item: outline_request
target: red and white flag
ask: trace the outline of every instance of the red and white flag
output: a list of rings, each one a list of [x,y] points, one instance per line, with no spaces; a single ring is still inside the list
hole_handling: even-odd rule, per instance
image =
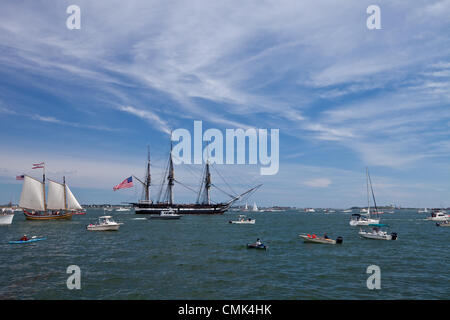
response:
[[[113,191],[114,191],[125,188],[129,188],[133,187],[132,177],[130,175],[130,177],[126,179],[119,184],[113,187]]]
[[[42,163],[33,164],[33,168],[32,169],[44,168],[45,164],[44,162],[40,162]]]

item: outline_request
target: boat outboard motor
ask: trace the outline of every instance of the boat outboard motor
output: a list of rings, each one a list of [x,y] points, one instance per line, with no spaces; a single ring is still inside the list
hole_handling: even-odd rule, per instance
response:
[[[394,232],[392,233],[391,234],[392,240],[396,240],[397,238],[397,234],[398,233]]]
[[[340,236],[336,238],[336,244],[342,244],[343,242],[343,238]]]

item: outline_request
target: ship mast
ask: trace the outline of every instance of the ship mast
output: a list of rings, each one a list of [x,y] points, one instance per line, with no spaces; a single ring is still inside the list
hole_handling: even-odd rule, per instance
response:
[[[46,196],[45,191],[45,165],[44,163],[43,170],[43,191],[44,207],[44,212],[47,212]]]
[[[145,200],[148,202],[150,198],[150,186],[151,182],[150,165],[150,150],[148,145],[148,155],[147,172],[145,184]]]
[[[175,178],[174,177],[174,171],[172,157],[172,140],[171,143],[171,148],[169,162],[169,170],[167,178],[168,182],[169,200],[169,204],[173,204],[173,187]]]
[[[211,178],[209,166],[209,161],[208,159],[206,163],[205,182],[204,180],[205,186],[205,199],[207,204],[210,205],[210,194],[211,182]]]
[[[67,204],[66,189],[66,185],[65,176],[63,176],[64,193],[64,201],[65,211],[67,211]]]

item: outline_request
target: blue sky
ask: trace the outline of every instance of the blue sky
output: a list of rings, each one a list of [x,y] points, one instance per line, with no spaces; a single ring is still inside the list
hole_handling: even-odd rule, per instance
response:
[[[193,129],[193,120],[202,120],[204,128],[276,128],[280,130],[280,170],[276,176],[260,176],[258,166],[216,166],[234,190],[241,191],[257,183],[265,184],[250,200],[262,205],[280,204],[304,207],[345,207],[365,204],[365,166],[370,168],[378,203],[396,203],[403,206],[450,206],[450,104],[450,19],[450,1],[348,1],[150,1],[76,1],[81,10],[81,30],[68,30],[66,9],[73,1],[30,1],[21,4],[4,0],[0,5],[0,203],[19,199],[21,186],[14,176],[23,173],[39,175],[31,170],[31,163],[46,161],[49,178],[60,179],[63,174],[81,203],[133,201],[141,194],[139,188],[112,192],[112,187],[131,174],[143,176],[147,144],[151,147],[155,185],[159,181],[169,148],[169,131],[178,128]],[[381,7],[381,30],[368,30],[366,7],[375,3]],[[192,173],[200,168],[176,168],[179,180],[196,187],[199,178]],[[196,197],[189,191],[177,186],[175,200],[188,201]],[[216,185],[225,186],[216,174]]]

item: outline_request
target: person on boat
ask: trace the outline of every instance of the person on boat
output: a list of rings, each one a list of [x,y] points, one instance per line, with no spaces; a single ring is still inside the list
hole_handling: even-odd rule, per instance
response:
[[[261,246],[262,244],[261,240],[258,238],[256,242],[257,247],[258,246]]]
[[[328,235],[327,234],[326,232],[323,237],[325,239],[329,239]]]
[[[25,235],[19,240],[22,241],[27,241],[30,239]]]

